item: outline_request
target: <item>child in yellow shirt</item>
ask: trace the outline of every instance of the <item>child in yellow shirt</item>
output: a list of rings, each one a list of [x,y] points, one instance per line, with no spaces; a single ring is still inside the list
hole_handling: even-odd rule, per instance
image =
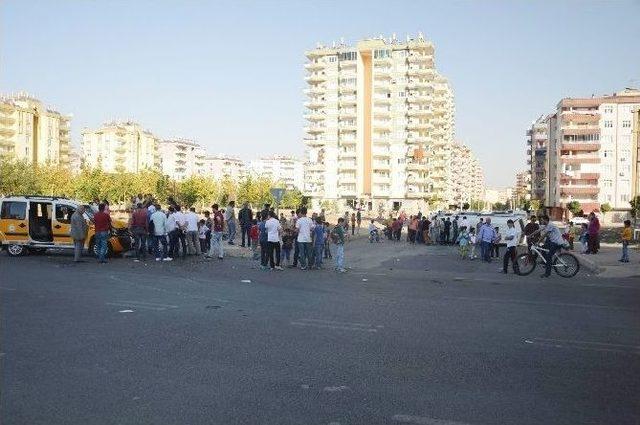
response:
[[[628,250],[628,246],[630,242],[632,237],[632,233],[631,224],[630,220],[624,220],[624,227],[621,233],[622,247],[622,258],[618,261],[628,263],[629,261]]]

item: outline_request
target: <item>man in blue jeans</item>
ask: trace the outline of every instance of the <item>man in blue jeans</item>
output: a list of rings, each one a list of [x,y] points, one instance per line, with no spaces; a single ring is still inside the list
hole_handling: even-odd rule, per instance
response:
[[[111,219],[109,213],[105,212],[106,205],[102,202],[98,207],[98,212],[94,214],[95,238],[95,242],[97,257],[99,263],[107,263],[106,256],[108,250],[108,241],[111,229]]]
[[[481,246],[481,260],[490,263],[491,259],[490,257],[492,244],[496,236],[495,231],[491,225],[491,218],[487,217],[483,224],[480,228],[479,232],[477,236],[477,241],[479,241]]]
[[[307,215],[307,207],[300,207],[300,215],[295,225],[298,232],[297,243],[299,247],[299,257],[301,269],[306,270],[308,266],[313,266],[310,264],[312,252],[312,237],[311,235],[315,225],[311,219]]]
[[[565,242],[560,231],[557,226],[553,225],[547,215],[543,215],[539,220],[541,225],[540,233],[542,238],[546,238],[544,246],[548,250],[545,255],[546,266],[545,267],[545,273],[539,277],[546,278],[550,277],[552,266],[552,260],[555,253],[563,247]]]

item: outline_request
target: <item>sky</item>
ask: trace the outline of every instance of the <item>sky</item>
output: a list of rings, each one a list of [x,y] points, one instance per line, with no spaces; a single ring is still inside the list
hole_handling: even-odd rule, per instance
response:
[[[106,120],[132,118],[162,138],[183,137],[195,139],[212,153],[235,154],[246,160],[273,153],[303,155],[304,52],[320,42],[327,44],[342,37],[350,43],[380,35],[416,36],[419,30],[434,43],[436,68],[450,80],[456,98],[456,139],[469,145],[481,161],[489,187],[514,185],[516,171],[526,169],[525,132],[535,118],[552,110],[560,99],[615,92],[629,86],[640,87],[640,0],[614,1],[412,1],[392,0],[224,1],[0,0],[0,93],[27,91],[64,113],[72,113],[72,141],[78,146],[82,127],[96,127]]]

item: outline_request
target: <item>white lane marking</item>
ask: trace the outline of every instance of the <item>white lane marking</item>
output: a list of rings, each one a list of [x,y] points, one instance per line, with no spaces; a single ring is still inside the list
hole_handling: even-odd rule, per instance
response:
[[[291,322],[291,325],[302,326],[307,326],[321,328],[335,329],[342,330],[359,331],[370,332],[374,333],[378,331],[376,329],[357,327],[341,326],[315,323],[295,322]]]
[[[341,392],[349,389],[349,387],[345,386],[333,386],[329,387],[324,387],[323,391],[328,392]]]
[[[640,346],[621,344],[604,343],[589,341],[568,340],[560,339],[538,338],[524,339],[524,343],[557,348],[569,348],[589,351],[610,352],[632,354],[640,355]]]
[[[248,279],[245,279],[241,280],[241,283],[251,283],[252,281]]]
[[[320,319],[298,319],[298,321],[307,322],[314,322],[323,324],[342,325],[348,326],[363,327],[372,327],[370,326],[372,325],[363,323],[347,322],[336,321]]]
[[[421,425],[469,425],[471,424],[454,421],[445,420],[411,415],[397,414],[392,417],[392,420],[398,422],[403,423],[407,423]]]
[[[575,307],[582,308],[596,308],[623,311],[635,311],[634,309],[621,307],[603,305],[591,304],[562,303],[556,302],[543,302],[512,299],[498,299],[488,298],[466,297],[443,297],[440,299],[460,300],[467,301],[490,302],[494,303],[517,304],[535,305],[546,306]]]
[[[135,311],[127,309],[125,310],[120,310],[119,313],[132,313]]]
[[[166,310],[166,308],[160,307],[154,307],[138,305],[133,304],[129,303],[115,303],[107,302],[106,305],[108,305],[120,307],[127,307],[157,311],[162,311]]]
[[[174,308],[178,308],[178,306],[174,305],[155,303],[139,301],[123,300],[119,300],[116,302],[129,303],[133,303],[141,305],[146,305],[155,307]]]

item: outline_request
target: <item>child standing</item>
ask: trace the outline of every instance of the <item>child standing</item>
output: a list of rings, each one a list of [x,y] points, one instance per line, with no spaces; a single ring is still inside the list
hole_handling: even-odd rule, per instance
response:
[[[586,224],[582,224],[581,229],[582,230],[579,239],[580,243],[581,241],[582,248],[581,253],[585,254],[588,250],[588,225]]]
[[[207,233],[209,230],[204,219],[201,219],[198,224],[198,233],[201,252],[206,253],[208,249],[207,244]]]
[[[282,257],[281,261],[285,261],[286,266],[290,266],[290,253],[293,248],[293,244],[294,238],[293,233],[291,229],[287,227],[284,231],[282,238]]]
[[[502,239],[502,236],[499,231],[499,227],[494,228],[495,232],[495,236],[492,242],[491,251],[491,257],[493,258],[495,253],[495,258],[500,258],[499,245]]]
[[[464,259],[467,258],[468,252],[469,250],[470,236],[465,225],[461,229],[456,241],[459,245],[459,251],[460,259]]]
[[[624,227],[621,234],[622,246],[622,258],[618,261],[628,263],[629,261],[628,250],[628,246],[630,243],[632,237],[632,233],[631,224],[630,220],[624,220]]]
[[[258,223],[256,219],[254,219],[251,226],[250,231],[251,246],[253,257],[252,255],[253,260],[257,260],[260,258],[258,253],[259,247],[259,230]]]
[[[475,230],[472,226],[471,230],[470,228],[469,239],[470,246],[469,251],[470,249],[469,255],[469,259],[473,260],[477,258],[476,251],[476,237]]]

